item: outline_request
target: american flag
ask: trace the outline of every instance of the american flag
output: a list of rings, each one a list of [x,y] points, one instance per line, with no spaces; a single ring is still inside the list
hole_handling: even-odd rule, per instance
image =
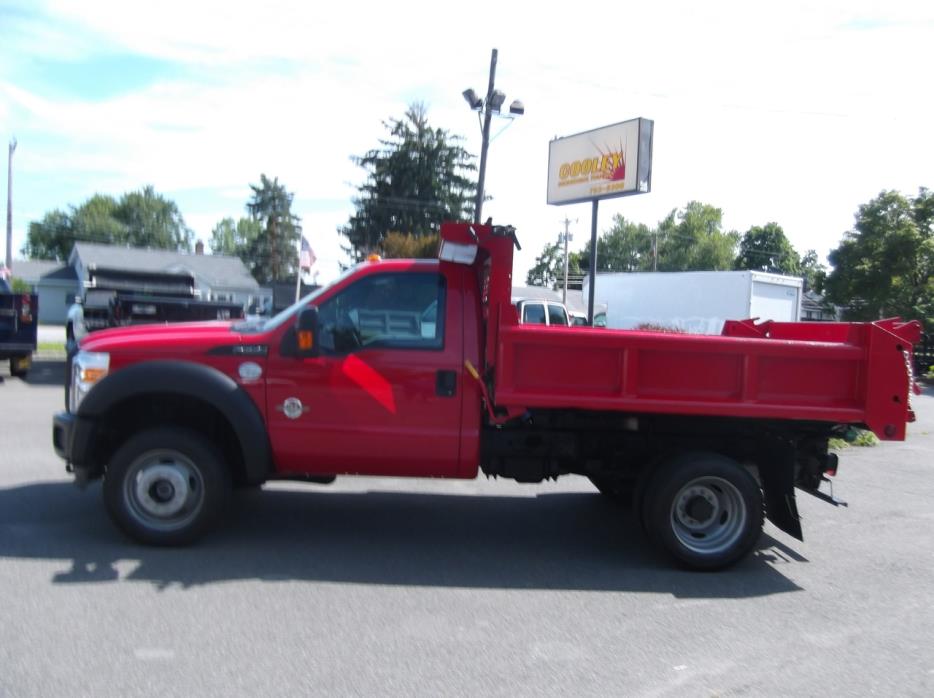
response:
[[[301,248],[299,264],[302,270],[310,270],[316,260],[316,257],[309,243],[303,234],[301,241]]]

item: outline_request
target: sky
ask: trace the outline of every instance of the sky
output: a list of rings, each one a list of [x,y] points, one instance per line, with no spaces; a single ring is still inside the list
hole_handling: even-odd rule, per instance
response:
[[[515,226],[522,248],[515,261],[516,283],[569,220],[575,250],[590,238],[591,204],[546,205],[548,141],[637,117],[654,120],[652,192],[599,202],[597,228],[607,230],[616,214],[651,226],[695,199],[722,208],[725,229],[744,232],[751,226],[777,221],[799,253],[814,248],[822,257],[837,246],[859,206],[889,188],[911,194],[934,185],[934,97],[934,2],[877,2],[623,2],[551,3],[469,2],[321,3],[164,0],[158,3],[30,1],[0,0],[0,138],[19,143],[13,157],[13,257],[24,244],[29,223],[100,193],[117,195],[149,185],[176,202],[196,238],[206,241],[221,218],[244,216],[251,185],[265,172],[294,193],[293,208],[317,257],[318,282],[328,282],[347,261],[337,229],[348,221],[364,172],[350,159],[378,145],[387,119],[402,116],[410,103],[424,102],[430,124],[464,137],[466,149],[479,156],[481,139],[478,119],[460,95],[468,87],[485,94],[492,48],[498,48],[496,87],[527,108],[519,119],[493,121],[483,217]]]

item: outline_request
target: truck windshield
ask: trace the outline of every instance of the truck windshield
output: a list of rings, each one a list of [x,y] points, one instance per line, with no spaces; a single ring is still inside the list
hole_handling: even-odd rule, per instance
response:
[[[351,267],[331,283],[324,286],[303,297],[268,320],[250,320],[233,325],[231,330],[246,334],[257,334],[273,330],[280,326],[297,313],[301,309],[319,297],[327,290],[351,274],[357,267]]]

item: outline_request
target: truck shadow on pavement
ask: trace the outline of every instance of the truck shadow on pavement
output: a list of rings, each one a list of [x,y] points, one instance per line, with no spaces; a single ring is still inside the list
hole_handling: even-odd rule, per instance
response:
[[[99,484],[81,493],[69,482],[47,482],[0,490],[0,558],[60,560],[66,564],[50,580],[56,584],[128,581],[143,581],[161,588],[188,587],[240,580],[292,581],[475,588],[652,592],[670,594],[678,598],[746,598],[802,590],[780,572],[781,565],[808,562],[768,534],[763,536],[755,553],[731,569],[720,573],[694,573],[676,569],[645,541],[631,512],[607,504],[595,493],[562,493],[525,497],[382,492],[363,493],[271,490],[240,495],[223,525],[200,544],[189,548],[163,549],[144,547],[126,540],[111,524],[104,513]]]
[[[63,356],[61,359],[35,359],[27,375],[23,380],[30,385],[51,385],[64,386],[65,374],[65,360]]]

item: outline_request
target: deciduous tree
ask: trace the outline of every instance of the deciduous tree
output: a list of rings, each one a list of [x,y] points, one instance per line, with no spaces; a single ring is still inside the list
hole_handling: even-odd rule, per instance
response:
[[[692,200],[684,209],[672,211],[658,226],[658,271],[730,270],[733,266],[736,246],[739,242],[739,234],[734,231],[726,232],[722,230],[722,210],[713,206]]]
[[[754,270],[796,276],[801,274],[800,258],[779,224],[772,221],[762,226],[753,226],[743,236],[740,242],[739,251],[734,263],[734,268],[738,270]]]
[[[138,191],[124,193],[119,200],[107,195],[96,194],[77,207],[72,206],[68,212],[57,209],[46,213],[41,220],[29,223],[27,239],[22,251],[28,258],[66,260],[75,242],[79,241],[190,251],[193,235],[175,203],[159,194],[149,185]]]
[[[134,246],[191,251],[193,232],[187,226],[175,202],[155,192],[153,186],[147,186],[140,190],[123,194],[113,212],[113,218],[122,223],[125,228],[128,244]]]
[[[563,247],[557,243],[546,244],[542,252],[536,259],[535,263],[527,273],[526,283],[531,286],[545,287],[555,289],[559,278],[563,278]]]
[[[654,231],[644,224],[638,224],[627,220],[622,216],[616,213],[611,227],[598,237],[598,255],[597,259],[598,271],[627,272],[652,270],[652,240]],[[590,245],[588,241],[582,256],[583,270],[589,270],[589,255]]]
[[[875,199],[859,207],[853,230],[846,233],[840,245],[828,255],[833,269],[826,281],[827,299],[845,308],[845,316],[851,319],[870,320],[891,316],[922,320],[928,329],[934,328],[934,282],[931,275],[934,270],[934,194],[923,187],[915,198],[909,198],[896,191],[883,191]]]
[[[227,217],[218,222],[212,230],[209,246],[213,254],[237,256],[248,263],[248,251],[253,241],[264,229],[261,223],[250,218],[241,218],[236,221],[231,217]]]
[[[820,262],[816,251],[812,249],[807,251],[801,258],[799,266],[801,275],[804,278],[805,290],[811,290],[822,294],[827,275],[827,267]]]

